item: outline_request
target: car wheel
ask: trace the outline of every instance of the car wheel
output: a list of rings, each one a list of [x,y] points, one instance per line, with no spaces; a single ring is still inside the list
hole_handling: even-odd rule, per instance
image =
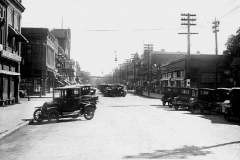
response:
[[[194,106],[191,106],[190,109],[190,110],[193,115],[195,111]]]
[[[231,117],[229,112],[227,112],[226,115],[226,119],[227,121],[231,121]]]
[[[174,106],[175,110],[178,110],[178,106],[176,105]]]
[[[172,104],[173,103],[169,102],[168,103],[169,108],[172,108]]]
[[[166,104],[167,103],[163,101],[162,103],[164,107]]]
[[[94,114],[95,110],[91,107],[87,107],[84,111],[84,118],[87,120],[91,120],[94,116]]]
[[[41,109],[36,109],[34,112],[33,116],[35,121],[38,122],[42,122],[44,118],[43,115],[43,113]]]
[[[54,109],[50,111],[48,115],[48,121],[51,122],[58,122],[59,120],[59,112],[56,110]]]

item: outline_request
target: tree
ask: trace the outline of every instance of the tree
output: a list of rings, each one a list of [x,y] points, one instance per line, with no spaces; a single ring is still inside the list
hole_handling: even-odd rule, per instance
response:
[[[226,45],[227,50],[226,50],[222,53],[227,56],[226,57],[224,61],[224,69],[230,69],[230,65],[233,59],[233,58],[240,57],[240,26],[236,33],[236,35],[230,35],[230,36],[227,41],[225,45]]]
[[[225,71],[226,70],[231,71],[234,83],[233,86],[240,86],[240,28],[239,28],[236,33],[236,35],[231,35],[228,39],[226,44],[227,48],[228,49],[223,52],[226,56],[225,60],[224,58],[224,63],[223,67]]]
[[[81,79],[82,77],[81,81],[85,84],[89,83],[91,78],[90,73],[85,71],[81,71]]]

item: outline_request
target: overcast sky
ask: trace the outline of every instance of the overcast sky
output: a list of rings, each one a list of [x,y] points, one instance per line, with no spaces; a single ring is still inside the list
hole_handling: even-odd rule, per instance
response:
[[[218,49],[220,54],[226,49],[225,44],[228,38],[231,34],[235,34],[240,25],[240,0],[22,0],[22,4],[26,8],[23,14],[22,27],[39,27],[52,29],[62,28],[62,23],[64,29],[71,28],[71,58],[79,62],[82,70],[89,71],[93,75],[110,74],[116,65],[122,63],[127,59],[131,59],[131,55],[137,52],[140,56],[143,52],[143,44],[153,44],[155,52],[164,49],[168,52],[174,52],[176,51],[187,52],[187,35],[180,35],[179,32],[187,32],[187,26],[181,25],[182,13],[196,14],[196,22],[196,26],[191,26],[191,32],[199,33],[191,36],[191,53],[195,54],[198,50],[202,54],[215,54],[215,36],[212,28],[215,17],[220,21],[218,36]],[[117,64],[114,62],[115,50],[118,58]]]

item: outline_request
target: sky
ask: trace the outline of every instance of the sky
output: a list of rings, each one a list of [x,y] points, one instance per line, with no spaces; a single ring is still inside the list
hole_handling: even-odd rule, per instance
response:
[[[144,52],[144,44],[153,44],[153,50],[158,51],[164,48],[166,52],[187,52],[187,35],[177,33],[187,33],[187,26],[182,24],[181,18],[187,18],[180,15],[183,14],[195,14],[195,25],[190,27],[190,31],[198,34],[191,35],[191,54],[196,54],[198,50],[202,54],[215,54],[215,35],[212,28],[215,18],[220,22],[219,27],[219,32],[217,32],[218,54],[222,54],[225,49],[227,40],[230,35],[235,35],[237,30],[240,26],[240,0],[22,0],[22,5],[26,8],[22,15],[22,27],[32,27],[54,29],[65,29],[69,28],[71,31],[71,58],[79,62],[82,70],[90,72],[92,76],[102,76],[111,73],[120,64],[131,58],[131,55],[137,53],[140,55]],[[117,55],[117,62],[114,60]]]

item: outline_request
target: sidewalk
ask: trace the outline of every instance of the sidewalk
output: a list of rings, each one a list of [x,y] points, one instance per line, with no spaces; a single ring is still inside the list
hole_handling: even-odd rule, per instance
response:
[[[148,92],[147,91],[143,91],[143,96],[149,97],[159,99],[161,99],[163,95],[158,93],[150,93],[149,96],[148,96]],[[128,93],[134,94],[134,90],[128,90]]]
[[[28,125],[33,119],[33,113],[35,109],[35,107],[40,106],[44,105],[43,104],[46,100],[46,98],[50,97],[50,95],[44,95],[46,96],[42,96],[41,98],[33,96],[30,96],[30,101],[28,101],[28,98],[22,98],[19,104],[18,104],[3,106],[0,107],[0,140],[6,136],[9,135],[15,131],[26,125]],[[51,98],[47,99],[47,100],[51,100]]]

